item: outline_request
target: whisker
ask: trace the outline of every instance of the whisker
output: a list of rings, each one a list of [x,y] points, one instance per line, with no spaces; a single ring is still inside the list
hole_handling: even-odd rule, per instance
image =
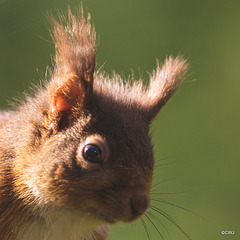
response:
[[[142,217],[141,220],[141,221],[144,227],[145,231],[147,235],[148,240],[150,240],[149,232],[148,232],[146,224],[143,219]]]
[[[160,231],[159,230],[154,223],[147,214],[145,216],[151,223],[157,231],[162,239],[164,240],[164,238]],[[148,214],[149,214],[149,213],[148,212]]]
[[[176,161],[171,161],[173,162],[163,163],[155,165],[154,166],[155,168],[158,167],[169,165],[176,163]]]
[[[173,194],[180,194],[192,192],[197,190],[198,191],[203,189],[206,190],[206,187],[196,187],[198,188],[193,188],[185,191],[177,192],[162,192],[158,193],[156,192],[152,192],[153,188],[151,190],[151,194],[154,195],[158,195]],[[165,179],[164,181],[166,181]]]
[[[166,158],[155,159],[154,162],[161,162],[167,160],[174,159],[177,157],[164,157]]]
[[[171,203],[167,201],[164,201],[160,199],[152,199],[150,200],[154,201],[170,205],[178,208],[190,213],[202,218],[202,219],[206,219],[204,217],[190,210],[176,204]]]
[[[151,191],[155,189],[153,188],[155,188],[161,184],[168,181],[170,179],[166,179],[164,180],[163,180],[157,183],[152,186]]]
[[[175,220],[171,218],[168,214],[156,207],[152,206],[150,206],[151,209],[157,212],[161,215],[165,217],[167,219],[179,229],[189,240],[192,240],[188,234],[177,224]]]
[[[154,214],[149,211],[147,213],[159,223],[166,231],[170,239],[171,239],[170,233],[169,232],[165,225],[163,224],[161,220],[157,218]]]
[[[181,194],[191,192],[195,190],[193,188],[192,190],[188,190],[180,192],[162,192],[164,193],[160,192],[162,193],[151,192],[152,195],[165,195],[170,194],[168,195],[173,194]]]
[[[171,220],[175,222],[175,220],[168,214],[162,210],[157,207],[150,205],[150,207],[149,208],[157,212],[163,216],[167,217]]]

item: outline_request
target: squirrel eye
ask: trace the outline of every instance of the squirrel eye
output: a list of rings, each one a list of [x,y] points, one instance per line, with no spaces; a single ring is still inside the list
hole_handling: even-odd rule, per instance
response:
[[[87,145],[86,145],[83,150],[83,155],[85,159],[86,160],[93,163],[100,163],[102,159],[102,153],[99,147],[95,145],[91,144]]]

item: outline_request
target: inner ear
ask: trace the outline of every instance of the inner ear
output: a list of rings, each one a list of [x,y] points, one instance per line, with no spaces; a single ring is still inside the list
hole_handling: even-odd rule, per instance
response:
[[[75,107],[75,108],[78,106],[83,105],[84,99],[85,98],[84,87],[80,80],[69,78],[64,84],[64,85],[58,87],[54,92],[53,98],[52,101],[52,112],[55,113],[70,111]]]
[[[61,77],[57,78],[55,77],[51,82],[49,88],[49,101],[50,105],[48,122],[54,131],[58,131],[68,126],[78,118],[80,114],[82,114],[87,108],[88,103],[91,99],[92,95],[91,87],[89,87],[89,83],[84,80],[86,79],[80,79],[77,75],[71,74],[73,75],[66,74],[65,79]]]

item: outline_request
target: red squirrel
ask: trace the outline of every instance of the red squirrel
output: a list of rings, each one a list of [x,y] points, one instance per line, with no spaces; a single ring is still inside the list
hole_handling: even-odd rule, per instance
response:
[[[153,149],[149,133],[150,125],[162,107],[175,92],[181,83],[187,70],[187,62],[180,57],[174,58],[170,57],[152,73],[148,86],[143,85],[142,81],[125,81],[118,75],[109,76],[95,69],[96,53],[96,34],[89,17],[85,18],[83,13],[75,15],[69,10],[67,16],[62,16],[60,21],[53,20],[53,30],[52,35],[56,50],[54,68],[48,81],[43,88],[38,88],[34,96],[29,96],[14,110],[0,113],[0,240],[107,240],[108,226],[120,222],[130,223],[142,217],[148,209],[150,202],[150,193],[154,163]]]

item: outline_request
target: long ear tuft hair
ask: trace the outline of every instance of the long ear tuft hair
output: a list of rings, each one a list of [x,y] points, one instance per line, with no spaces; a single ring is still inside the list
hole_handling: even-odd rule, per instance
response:
[[[52,19],[53,27],[52,37],[55,44],[56,52],[55,63],[56,61],[56,72],[63,73],[67,73],[71,72],[79,76],[83,75],[84,71],[88,71],[93,72],[95,66],[96,48],[96,35],[95,30],[92,26],[90,22],[90,15],[89,13],[87,19],[85,18],[84,13],[81,7],[81,13],[76,16],[69,10],[67,16],[60,16],[60,22],[55,21],[57,20]]]
[[[53,28],[52,37],[55,44],[56,51],[55,60],[55,66],[53,75],[48,87],[49,93],[50,112],[51,118],[56,118],[63,115],[70,115],[74,109],[81,107],[90,99],[93,91],[93,79],[95,67],[96,49],[96,33],[90,22],[90,14],[86,19],[83,12],[83,8],[82,7],[79,15],[73,15],[70,8],[66,16],[61,15],[59,22],[53,19],[52,20]]]
[[[59,113],[66,112],[71,113],[71,110],[76,107],[85,103],[91,96],[93,89],[93,76],[95,68],[96,48],[96,33],[90,22],[90,15],[88,14],[87,20],[84,16],[83,10],[81,7],[81,13],[77,15],[73,15],[70,9],[69,10],[67,16],[60,16],[60,22],[52,19],[53,27],[52,37],[56,48],[55,65],[53,76],[48,88],[49,90],[49,99],[52,115],[59,115]]]
[[[185,60],[180,57],[175,58],[169,57],[165,61],[162,67],[158,66],[156,70],[153,73],[150,80],[149,87],[145,93],[145,99],[143,105],[147,114],[147,117],[150,122],[154,119],[160,110],[175,92],[183,81],[184,80],[184,76],[188,68],[188,65]]]

